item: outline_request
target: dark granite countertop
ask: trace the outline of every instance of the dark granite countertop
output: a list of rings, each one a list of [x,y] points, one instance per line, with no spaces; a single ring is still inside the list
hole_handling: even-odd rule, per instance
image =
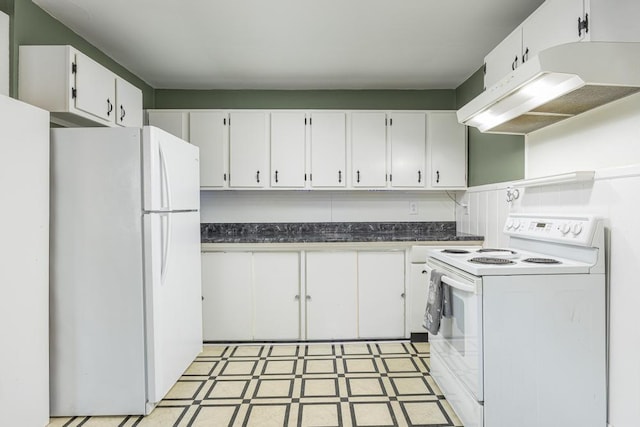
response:
[[[201,224],[201,243],[329,243],[372,242],[416,242],[439,241],[481,241],[484,237],[457,232],[455,222],[451,221],[443,222],[401,222],[393,223],[389,222],[309,223],[205,223]]]

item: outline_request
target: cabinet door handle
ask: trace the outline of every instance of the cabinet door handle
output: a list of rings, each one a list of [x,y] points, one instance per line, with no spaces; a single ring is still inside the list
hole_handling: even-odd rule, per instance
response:
[[[338,183],[341,183],[342,181],[342,174],[340,169],[338,172]]]
[[[278,183],[278,172],[276,169],[275,174],[275,182]]]
[[[223,181],[226,182],[227,180],[227,175],[225,172],[223,175]]]
[[[306,298],[307,301],[310,301],[311,300],[311,296],[309,295],[307,295]]]
[[[123,106],[124,105],[120,105],[121,114],[120,117],[120,121],[124,121],[123,120],[126,114],[126,112]]]
[[[360,172],[361,171],[357,170],[357,183],[360,183]]]
[[[107,98],[107,116],[110,116],[110,114],[113,110],[113,105],[110,100],[111,99]]]
[[[258,170],[256,174],[256,182],[259,183],[260,183],[260,171]]]
[[[519,55],[516,55],[514,60],[511,65],[512,65],[512,70],[515,70],[517,68],[518,56]]]
[[[401,297],[402,298],[404,299],[406,295],[404,292],[400,295]]]
[[[421,183],[421,171],[418,171],[418,183]]]
[[[439,171],[436,171],[436,183],[439,183],[440,179],[440,176]]]
[[[528,61],[529,50],[528,47],[525,50],[525,51],[522,56],[522,61],[523,65],[526,61]]]
[[[300,299],[300,295],[298,294],[294,296],[295,301],[296,300],[299,300]]]

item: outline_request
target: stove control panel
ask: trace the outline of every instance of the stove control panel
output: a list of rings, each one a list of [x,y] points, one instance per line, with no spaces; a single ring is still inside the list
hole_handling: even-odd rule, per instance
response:
[[[599,218],[590,215],[582,216],[575,215],[571,216],[536,215],[528,214],[510,214],[505,223],[504,232],[510,236],[549,241],[554,241],[583,246],[590,246]]]

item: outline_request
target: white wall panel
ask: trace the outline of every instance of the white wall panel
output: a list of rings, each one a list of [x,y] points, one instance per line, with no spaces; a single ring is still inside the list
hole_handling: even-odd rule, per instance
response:
[[[9,56],[10,34],[10,20],[8,15],[0,11],[0,94],[3,95],[9,96]]]

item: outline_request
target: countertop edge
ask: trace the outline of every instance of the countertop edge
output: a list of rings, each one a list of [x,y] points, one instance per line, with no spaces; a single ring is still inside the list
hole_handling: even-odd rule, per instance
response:
[[[353,249],[371,249],[404,250],[409,249],[414,246],[431,246],[435,247],[452,246],[462,246],[483,245],[483,240],[480,236],[477,240],[441,240],[419,241],[381,241],[359,242],[320,242],[262,243],[201,243],[201,252],[249,251],[261,251],[314,250],[329,250],[336,249],[340,250]]]

